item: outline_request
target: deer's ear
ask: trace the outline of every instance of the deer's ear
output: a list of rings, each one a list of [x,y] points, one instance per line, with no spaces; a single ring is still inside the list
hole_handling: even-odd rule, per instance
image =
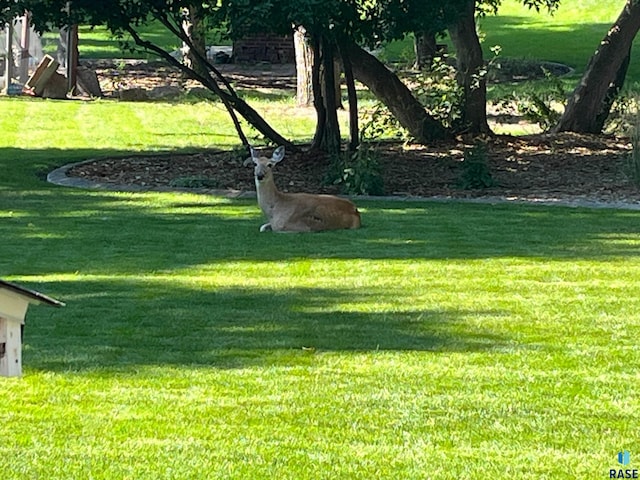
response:
[[[273,152],[272,156],[271,161],[275,163],[277,163],[281,161],[284,157],[285,153],[285,148],[284,146],[280,146]]]
[[[250,157],[249,157],[243,162],[243,166],[246,167],[253,165],[255,162],[254,163],[254,158]]]

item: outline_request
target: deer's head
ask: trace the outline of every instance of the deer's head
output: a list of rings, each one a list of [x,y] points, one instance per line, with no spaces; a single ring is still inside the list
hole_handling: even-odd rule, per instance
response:
[[[246,159],[245,164],[246,165],[254,164],[254,175],[256,182],[264,182],[272,177],[272,167],[283,159],[285,154],[285,150],[284,146],[280,146],[274,150],[271,158],[260,156],[257,151],[250,147],[251,157]]]

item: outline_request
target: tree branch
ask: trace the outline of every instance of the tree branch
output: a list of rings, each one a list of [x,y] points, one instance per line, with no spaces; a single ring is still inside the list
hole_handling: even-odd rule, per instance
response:
[[[155,53],[189,77],[199,82],[218,96],[223,102],[230,114],[243,145],[248,146],[249,142],[240,127],[238,119],[232,111],[239,113],[247,122],[255,128],[269,140],[278,145],[285,145],[288,150],[293,152],[299,150],[296,146],[273,129],[262,117],[262,116],[238,96],[224,91],[210,75],[205,77],[199,74],[173,57],[170,53],[160,47],[149,41],[142,39],[138,33],[131,25],[127,24],[125,29],[132,37],[137,45],[142,48]]]

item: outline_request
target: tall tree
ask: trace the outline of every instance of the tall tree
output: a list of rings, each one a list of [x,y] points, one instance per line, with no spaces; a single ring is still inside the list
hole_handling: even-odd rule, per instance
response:
[[[569,99],[566,109],[559,122],[554,128],[554,132],[571,131],[581,133],[601,133],[613,102],[623,84],[630,58],[631,45],[640,28],[640,0],[626,0],[624,7],[618,18],[602,40],[598,48],[590,60],[583,76]]]
[[[194,48],[198,50],[198,55],[206,58],[206,29],[204,24],[203,11],[202,5],[198,5],[194,3],[183,9],[183,29],[188,37],[189,37]],[[187,66],[203,76],[207,74],[206,66],[197,61],[197,55],[189,45],[183,43],[182,51],[183,55],[183,61]]]
[[[487,96],[486,89],[485,63],[479,37],[476,30],[476,17],[498,12],[502,0],[462,0],[462,2],[452,2],[445,8],[454,10],[454,14],[449,14],[446,18],[452,18],[447,27],[456,51],[456,57],[457,81],[463,92],[463,96],[461,108],[462,114],[461,126],[467,133],[478,134],[490,133],[490,128],[487,122],[486,109]],[[521,0],[524,5],[537,11],[544,7],[550,12],[557,8],[560,0]]]
[[[476,30],[475,16],[476,12],[476,0],[467,0],[462,7],[461,14],[447,27],[456,50],[456,58],[457,80],[463,92],[462,119],[463,128],[468,132],[474,134],[483,134],[491,131],[487,121],[486,106],[487,101],[486,90],[486,77],[483,71],[485,66],[481,45]]]
[[[317,117],[316,127],[312,147],[330,153],[337,153],[341,145],[341,135],[337,111],[340,104],[339,87],[336,83],[336,71],[334,62],[338,49],[337,37],[342,33],[341,25],[348,18],[354,21],[355,10],[343,0],[292,0],[276,2],[263,2],[259,0],[248,0],[241,2],[229,2],[229,19],[233,35],[240,36],[250,32],[263,31],[289,35],[296,31],[297,63],[301,70],[299,74],[306,76],[312,85],[302,79],[298,80],[304,83],[299,90],[303,95],[298,100],[304,102],[312,102],[315,108]],[[307,75],[309,62],[311,60],[311,76]]]
[[[437,54],[437,37],[436,32],[423,30],[421,31],[414,32],[414,51],[415,57],[414,68],[420,70],[420,69],[429,68]]]

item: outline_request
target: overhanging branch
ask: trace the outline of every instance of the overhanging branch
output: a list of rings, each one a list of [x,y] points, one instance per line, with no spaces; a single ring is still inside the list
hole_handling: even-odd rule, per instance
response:
[[[243,145],[248,146],[249,142],[242,131],[236,112],[242,116],[246,121],[272,142],[278,145],[285,145],[290,152],[298,150],[296,146],[282,136],[269,125],[256,110],[239,97],[228,82],[218,70],[214,69],[218,78],[224,79],[225,86],[229,91],[222,89],[215,79],[209,75],[203,76],[176,59],[167,51],[152,42],[142,39],[138,32],[128,23],[125,28],[138,46],[148,51],[155,53],[187,76],[199,82],[219,97],[229,112]],[[204,63],[209,66],[209,62]]]

